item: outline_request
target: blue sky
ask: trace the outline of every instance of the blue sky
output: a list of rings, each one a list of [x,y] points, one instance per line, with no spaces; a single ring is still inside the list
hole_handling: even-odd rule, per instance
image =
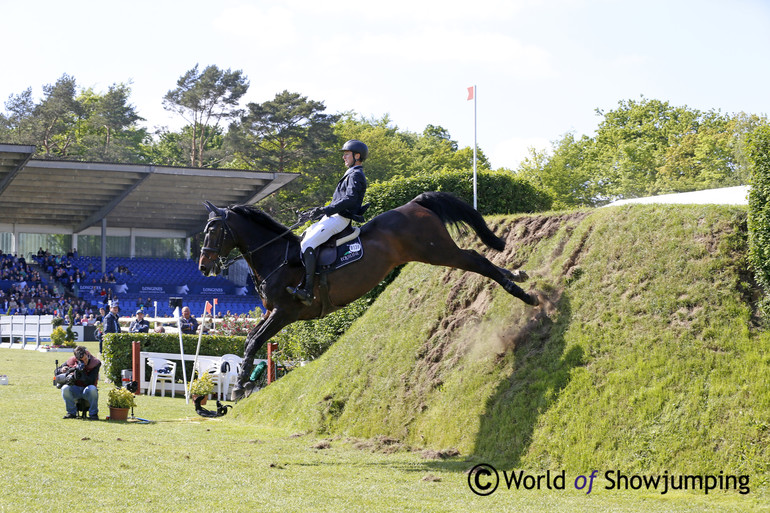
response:
[[[466,100],[467,86],[478,85],[478,143],[495,167],[515,168],[530,146],[542,149],[569,131],[592,136],[600,120],[595,109],[613,110],[620,100],[650,98],[701,110],[770,114],[770,0],[651,0],[640,2],[609,0],[389,0],[381,2],[339,0],[97,1],[0,1],[4,29],[0,33],[6,62],[0,80],[1,101],[30,87],[39,98],[44,84],[54,83],[64,72],[75,77],[79,85],[103,92],[113,83],[132,82],[131,100],[150,127],[179,128],[181,120],[162,109],[162,96],[196,63],[243,70],[251,85],[244,101],[264,102],[285,89],[325,103],[330,114],[352,110],[369,118],[387,116],[401,129],[420,132],[429,124],[444,126],[461,146],[473,145],[473,102]]]

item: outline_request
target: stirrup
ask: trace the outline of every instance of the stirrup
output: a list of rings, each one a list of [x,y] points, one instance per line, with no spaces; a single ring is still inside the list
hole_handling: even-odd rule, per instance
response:
[[[314,298],[314,296],[303,288],[299,286],[292,289],[289,285],[286,289],[293,297],[301,302],[306,306],[311,306]]]

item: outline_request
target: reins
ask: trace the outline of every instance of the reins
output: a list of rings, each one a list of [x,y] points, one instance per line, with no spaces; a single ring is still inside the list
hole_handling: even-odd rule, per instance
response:
[[[242,258],[248,262],[251,260],[253,254],[266,247],[289,234],[291,231],[307,221],[306,217],[301,215],[296,223],[274,237],[258,246],[247,251],[234,258],[226,258],[219,255],[224,239],[226,232],[229,232],[231,237],[235,240],[234,233],[227,222],[226,217],[228,209],[223,216],[215,216],[210,218],[207,223],[206,231],[210,223],[217,220],[222,222],[224,228],[221,233],[216,248],[208,247],[203,247],[201,251],[210,251],[218,254],[218,265],[221,271],[226,269]],[[290,242],[287,239],[285,255],[283,262],[279,265],[257,284],[255,279],[258,291],[268,278],[288,263],[288,258]],[[253,273],[251,264],[248,269]]]

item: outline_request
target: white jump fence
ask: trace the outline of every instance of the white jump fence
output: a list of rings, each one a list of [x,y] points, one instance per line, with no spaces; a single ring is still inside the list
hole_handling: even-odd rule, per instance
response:
[[[148,352],[141,351],[139,354],[139,376],[138,383],[143,394],[149,394],[152,386],[151,376],[147,372],[147,359],[156,358],[174,361],[178,362],[177,378],[174,382],[169,384],[169,391],[171,396],[178,395],[185,396],[185,389],[181,378],[182,374],[181,367],[182,362],[194,362],[197,357],[193,354],[185,354],[183,358],[179,353],[170,353]],[[229,397],[229,386],[235,386],[235,376],[233,379],[225,381],[226,385],[217,398],[223,400]],[[221,362],[221,357],[203,355],[199,355],[197,359]],[[218,367],[213,377],[220,382],[223,382],[224,374]],[[254,364],[261,362],[269,363],[263,359],[253,359]],[[188,372],[187,376],[188,384],[193,378]],[[233,373],[236,369],[230,369]]]
[[[0,348],[14,348],[32,350],[36,350],[40,348],[41,342],[50,341],[50,337],[53,330],[52,322],[54,315],[2,315],[0,318]]]

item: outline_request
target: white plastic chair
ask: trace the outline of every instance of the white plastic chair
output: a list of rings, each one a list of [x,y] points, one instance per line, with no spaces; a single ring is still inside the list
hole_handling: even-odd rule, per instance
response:
[[[243,359],[237,355],[231,354],[226,354],[221,357],[220,370],[220,374],[222,382],[222,389],[225,401],[229,396],[229,391],[230,385],[235,383],[240,372]]]
[[[210,374],[214,383],[216,384],[217,390],[217,396],[220,400],[222,396],[221,384],[222,384],[220,369],[220,358],[204,357],[198,357],[196,367],[193,371],[193,374],[197,373],[200,376],[206,373]]]
[[[165,397],[165,385],[168,381],[171,385],[171,396],[174,397],[174,382],[177,363],[174,361],[161,358],[148,358],[148,364],[152,369],[150,392],[150,394],[154,396],[156,392],[157,383],[162,381],[161,396]]]

